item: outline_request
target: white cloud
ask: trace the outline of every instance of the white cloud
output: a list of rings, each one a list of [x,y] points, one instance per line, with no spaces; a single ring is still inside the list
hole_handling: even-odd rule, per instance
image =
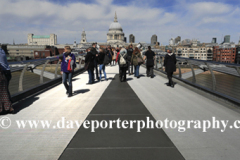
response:
[[[129,38],[129,34],[134,34],[137,42],[150,42],[150,39],[153,34],[157,34],[160,42],[166,44],[171,37],[182,36],[182,39],[187,38],[200,38],[201,41],[210,41],[211,37],[220,36],[223,34],[233,34],[240,22],[238,17],[240,10],[238,7],[232,6],[224,3],[206,2],[194,2],[188,3],[185,1],[176,1],[175,7],[173,6],[169,12],[160,7],[156,8],[152,8],[147,5],[152,0],[146,1],[134,1],[124,6],[113,4],[113,0],[98,0],[93,4],[88,4],[81,2],[68,3],[64,5],[54,3],[46,0],[1,0],[0,13],[0,42],[11,43],[14,38],[17,43],[27,43],[27,33],[32,33],[42,35],[53,33],[58,34],[58,43],[73,43],[75,37],[78,43],[80,41],[82,29],[85,28],[87,35],[87,40],[92,41],[105,42],[109,26],[113,20],[115,12],[116,11],[118,16],[118,20],[121,24],[126,37]],[[231,25],[226,25],[231,21]]]
[[[200,15],[215,15],[224,14],[228,13],[233,9],[232,6],[222,3],[210,2],[209,2],[196,2],[198,3],[193,3],[188,5],[189,10],[194,14],[199,16]]]

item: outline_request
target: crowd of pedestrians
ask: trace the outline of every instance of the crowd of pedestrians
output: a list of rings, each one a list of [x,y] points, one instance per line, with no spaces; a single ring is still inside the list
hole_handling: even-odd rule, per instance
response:
[[[146,71],[147,77],[154,78],[154,74],[153,70],[154,66],[154,61],[156,57],[154,52],[152,51],[150,46],[148,46],[148,49],[143,57],[138,47],[133,48],[132,44],[126,48],[121,47],[113,48],[110,45],[105,48],[97,48],[97,43],[93,43],[91,48],[86,49],[87,53],[85,57],[85,68],[88,72],[89,78],[87,85],[91,85],[97,82],[108,81],[106,70],[106,66],[112,66],[118,64],[119,66],[119,80],[122,82],[126,82],[127,78],[127,70],[129,75],[129,76],[134,74],[134,77],[140,78],[139,72],[141,64],[146,62],[146,66],[147,70]],[[72,71],[68,71],[67,67],[71,60],[75,65],[75,56],[71,52],[70,46],[65,46],[65,52],[63,57],[62,64],[63,83],[66,89],[66,92],[70,98],[72,95],[72,77],[74,66]],[[168,54],[165,56],[164,65],[169,81],[166,86],[174,87],[174,84],[172,80],[172,76],[176,69],[176,56],[168,49]]]
[[[88,72],[89,78],[87,85],[91,85],[97,82],[108,81],[106,70],[106,65],[113,66],[117,64],[119,65],[119,80],[122,82],[126,82],[127,78],[127,70],[129,76],[134,74],[134,77],[140,78],[139,72],[141,64],[145,63],[146,59],[147,77],[154,77],[153,69],[154,67],[155,53],[152,51],[150,45],[143,58],[140,51],[136,46],[133,50],[133,46],[131,45],[126,48],[121,47],[119,48],[111,48],[111,46],[104,48],[97,48],[97,44],[93,42],[92,47],[86,49],[87,53],[85,57],[85,68]],[[0,109],[0,113],[5,112],[9,113],[13,113],[14,111],[12,104],[11,96],[9,90],[9,85],[11,78],[11,73],[10,68],[8,64],[5,52],[0,47]],[[59,57],[59,61],[61,62],[61,67],[62,81],[64,86],[66,90],[66,93],[70,98],[73,94],[73,90],[72,79],[76,65],[76,60],[75,56],[72,52],[70,46],[65,46],[63,56]],[[168,50],[164,60],[164,64],[165,70],[167,74],[168,80],[167,86],[174,87],[174,83],[172,80],[172,76],[176,69],[176,55],[169,50]]]

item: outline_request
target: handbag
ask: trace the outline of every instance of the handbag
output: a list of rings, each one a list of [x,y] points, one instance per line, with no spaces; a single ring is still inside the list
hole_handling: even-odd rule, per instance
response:
[[[139,57],[137,57],[137,60],[139,65],[143,64],[143,59]]]

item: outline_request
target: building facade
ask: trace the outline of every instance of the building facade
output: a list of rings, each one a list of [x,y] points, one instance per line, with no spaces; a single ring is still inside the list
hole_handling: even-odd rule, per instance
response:
[[[29,34],[28,35],[28,45],[48,45],[52,46],[57,44],[57,35],[53,34],[47,35],[35,35],[31,33]]]
[[[235,63],[238,64],[240,64],[240,45],[239,45],[237,46],[236,47],[236,59]]]
[[[194,41],[192,44],[188,45],[178,45],[176,48],[175,54],[178,56],[180,56],[186,58],[196,59],[201,60],[205,60],[212,61],[213,59],[213,48],[210,46],[205,45],[204,43],[202,44],[198,44],[197,41]]]
[[[86,34],[84,28],[81,36],[81,42],[79,43],[87,43]]]
[[[155,45],[157,42],[157,35],[155,33],[153,36],[152,34],[151,41],[151,45]]]
[[[229,48],[222,46],[214,46],[213,49],[213,61],[227,63],[235,63],[236,57],[236,47],[227,47]]]
[[[129,43],[135,43],[135,36],[132,34],[130,34],[129,37]]]

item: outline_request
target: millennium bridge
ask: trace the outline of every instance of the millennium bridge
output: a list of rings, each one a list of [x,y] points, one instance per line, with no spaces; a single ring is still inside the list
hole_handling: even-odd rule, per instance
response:
[[[163,68],[164,52],[158,52],[155,61],[154,70],[155,78],[146,77],[146,70],[144,64],[140,68],[140,78],[138,79],[132,75],[127,77],[127,82],[120,82],[118,77],[119,71],[119,66],[106,66],[108,81],[98,82],[92,85],[85,85],[88,81],[88,75],[84,68],[84,55],[76,55],[77,61],[77,67],[74,73],[73,82],[73,97],[67,97],[60,72],[60,63],[57,57],[51,58],[10,63],[12,78],[9,86],[14,104],[15,114],[0,115],[1,120],[8,118],[12,123],[6,128],[7,121],[2,121],[0,130],[1,140],[0,159],[27,159],[31,160],[56,159],[77,159],[89,160],[93,159],[110,160],[143,160],[147,159],[154,160],[179,160],[183,159],[190,160],[224,160],[228,159],[239,160],[240,154],[239,128],[228,127],[224,128],[213,128],[218,124],[196,127],[177,128],[173,122],[188,121],[212,122],[213,119],[224,121],[228,121],[228,125],[240,120],[240,65],[220,63],[177,57],[177,69],[172,80],[176,83],[174,88],[166,86],[167,78]],[[126,124],[131,121],[138,121],[139,125],[135,122],[132,127],[120,128],[114,125],[110,127],[104,123],[93,130],[93,128],[84,126],[84,122],[105,122],[111,120],[122,120]],[[41,121],[45,120],[58,125],[47,128],[40,125],[28,125],[19,127],[20,120],[25,122],[30,120]],[[173,128],[168,126],[148,128],[153,124],[158,124],[167,120],[172,121],[169,125]],[[68,120],[79,121],[78,127],[72,127]],[[153,122],[149,127],[142,124],[147,120]]]

